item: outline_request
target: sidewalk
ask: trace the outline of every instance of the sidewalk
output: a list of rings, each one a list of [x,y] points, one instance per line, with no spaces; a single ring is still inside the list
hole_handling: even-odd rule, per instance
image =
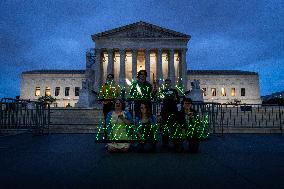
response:
[[[212,136],[210,140],[202,141],[199,154],[182,153],[178,154],[171,151],[163,151],[159,148],[157,153],[119,153],[111,154],[105,151],[104,145],[95,143],[95,134],[58,134],[33,137],[28,134],[14,136],[0,137],[0,189],[13,188],[91,188],[95,189],[100,188],[172,188],[197,189],[202,188],[235,189],[260,189],[264,188],[279,189],[284,188],[283,180],[284,176],[284,136],[280,134],[227,134],[222,137]]]

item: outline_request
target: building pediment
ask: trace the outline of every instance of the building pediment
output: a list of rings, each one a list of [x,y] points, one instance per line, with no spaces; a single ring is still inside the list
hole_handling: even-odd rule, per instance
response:
[[[151,24],[144,22],[141,22],[143,21],[131,24],[117,28],[103,32],[92,35],[92,39],[95,41],[96,39],[105,38],[177,38],[190,39],[190,36],[182,33],[171,30],[164,28]]]

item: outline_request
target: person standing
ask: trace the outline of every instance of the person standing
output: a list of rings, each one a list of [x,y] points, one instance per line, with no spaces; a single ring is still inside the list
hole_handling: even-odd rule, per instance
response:
[[[102,87],[99,94],[99,98],[103,103],[103,112],[105,120],[107,115],[113,107],[114,105],[114,100],[117,99],[120,93],[120,87],[115,83],[114,79],[114,75],[112,74],[108,74],[107,77],[106,82]]]
[[[140,113],[140,109],[141,101],[145,102],[143,103],[148,103],[150,107],[150,109],[152,109],[151,102],[153,95],[152,85],[147,81],[146,82],[147,74],[146,70],[141,70],[138,72],[137,81],[133,83],[130,87],[130,99],[134,101],[134,109],[135,115],[138,115]]]
[[[160,99],[161,97],[163,103],[161,111],[162,123],[162,128],[161,126],[162,132],[162,139],[163,147],[168,147],[169,139],[170,138],[176,139],[179,136],[175,136],[177,127],[179,127],[177,120],[177,116],[178,112],[177,103],[179,103],[179,97],[178,92],[176,89],[172,88],[172,84],[170,79],[166,79],[164,84],[165,88],[162,90]]]

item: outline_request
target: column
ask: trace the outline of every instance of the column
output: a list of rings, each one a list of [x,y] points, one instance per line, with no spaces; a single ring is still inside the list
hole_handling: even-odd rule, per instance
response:
[[[101,49],[95,49],[95,55],[96,53],[95,60],[95,78],[94,87],[95,91],[97,91],[98,92],[100,87],[102,83],[101,74]]]
[[[137,49],[132,49],[132,77],[135,81],[136,80],[137,74]]]
[[[187,88],[187,79],[188,81],[187,72],[187,66],[186,57],[186,53],[187,49],[185,48],[186,49],[182,49],[181,55],[182,61],[181,59],[182,63],[181,61],[182,67],[182,79],[183,85],[185,89],[185,91],[189,90]]]
[[[163,73],[162,68],[163,70],[162,65],[162,49],[158,49],[157,54],[157,62],[156,71],[157,77],[159,84],[162,84],[163,80]]]
[[[114,74],[113,71],[113,62],[114,64],[113,59],[113,49],[108,49],[108,64],[107,71],[107,75],[110,74]]]
[[[175,77],[174,62],[174,49],[170,49],[169,54],[169,62],[168,66],[169,72],[169,77],[171,80],[173,85],[174,83],[175,85]]]
[[[182,61],[181,54],[181,50],[179,50],[178,55],[178,68],[179,72],[178,70],[179,75],[175,77],[179,77],[179,82],[181,80],[182,76]]]
[[[120,85],[124,87],[125,85],[125,77],[126,79],[125,70],[125,63],[126,51],[125,49],[121,49],[119,50],[120,56],[120,68],[119,79],[120,77],[119,81]]]
[[[147,74],[147,81],[151,82],[150,81],[150,74],[151,76],[150,67],[150,49],[145,49],[145,67]]]

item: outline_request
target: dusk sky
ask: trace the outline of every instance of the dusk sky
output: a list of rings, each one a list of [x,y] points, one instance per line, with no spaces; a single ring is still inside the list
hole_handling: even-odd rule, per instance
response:
[[[144,21],[193,36],[188,44],[187,60],[189,69],[235,70],[254,71],[259,73],[261,95],[266,95],[275,92],[284,90],[284,0],[234,0],[230,1],[220,0],[137,0],[123,0],[119,1],[111,0],[98,1],[78,0],[70,0],[66,1],[56,0],[51,1],[47,0],[0,0],[0,97],[14,97],[20,94],[20,72],[38,69],[85,69],[85,53],[87,49],[95,47],[90,35],[139,21]]]

